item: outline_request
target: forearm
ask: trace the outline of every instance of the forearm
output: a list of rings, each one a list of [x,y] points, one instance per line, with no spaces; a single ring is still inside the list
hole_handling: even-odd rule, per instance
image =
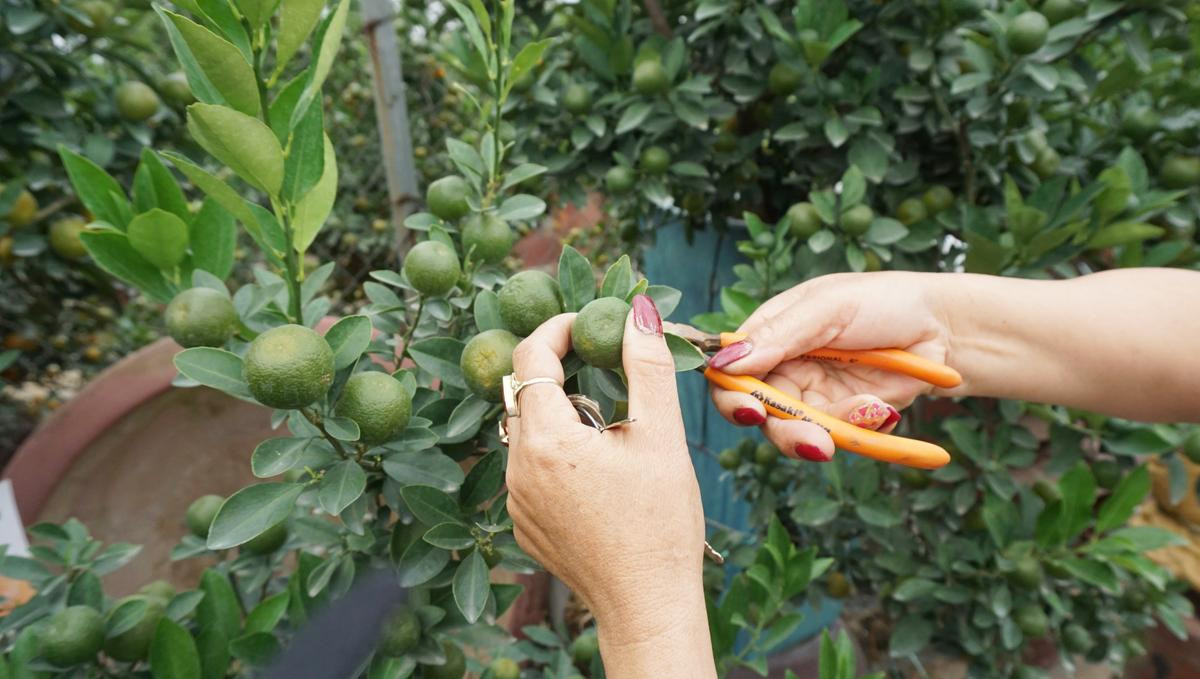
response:
[[[1071,406],[1145,421],[1199,421],[1200,411],[1200,272],[1166,269],[1122,269],[1061,281],[1038,281],[975,275],[956,275],[935,285],[934,304],[950,332],[949,364],[964,375],[964,385],[949,394],[1011,398]]]
[[[598,636],[606,676],[610,679],[640,679],[646,677],[666,679],[705,679],[716,676],[702,585],[698,578],[695,583],[681,586],[678,594],[640,597],[637,601],[611,602],[608,608],[596,611]]]

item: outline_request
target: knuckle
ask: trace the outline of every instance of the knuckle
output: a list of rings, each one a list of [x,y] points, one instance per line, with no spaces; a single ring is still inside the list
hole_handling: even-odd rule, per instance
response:
[[[519,343],[513,352],[512,358],[514,366],[526,366],[533,361],[536,349],[532,340],[526,339]]]

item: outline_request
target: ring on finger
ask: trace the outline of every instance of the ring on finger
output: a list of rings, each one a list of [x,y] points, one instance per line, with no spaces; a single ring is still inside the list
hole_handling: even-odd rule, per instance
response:
[[[502,379],[502,393],[507,417],[520,417],[519,396],[520,391],[529,386],[537,384],[553,384],[561,388],[562,386],[556,379],[549,377],[537,377],[522,381],[518,380],[514,374],[505,375]]]

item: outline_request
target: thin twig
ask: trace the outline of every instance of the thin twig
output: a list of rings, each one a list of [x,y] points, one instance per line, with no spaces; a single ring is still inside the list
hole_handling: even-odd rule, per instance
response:
[[[658,0],[643,0],[645,9],[656,31],[665,38],[670,39],[673,35],[672,31]]]

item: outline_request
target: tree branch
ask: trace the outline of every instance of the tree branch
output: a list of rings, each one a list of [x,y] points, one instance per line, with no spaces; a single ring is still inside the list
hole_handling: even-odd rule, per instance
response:
[[[665,38],[670,39],[673,34],[670,26],[665,15],[662,10],[658,0],[643,0],[645,9],[656,31]]]

